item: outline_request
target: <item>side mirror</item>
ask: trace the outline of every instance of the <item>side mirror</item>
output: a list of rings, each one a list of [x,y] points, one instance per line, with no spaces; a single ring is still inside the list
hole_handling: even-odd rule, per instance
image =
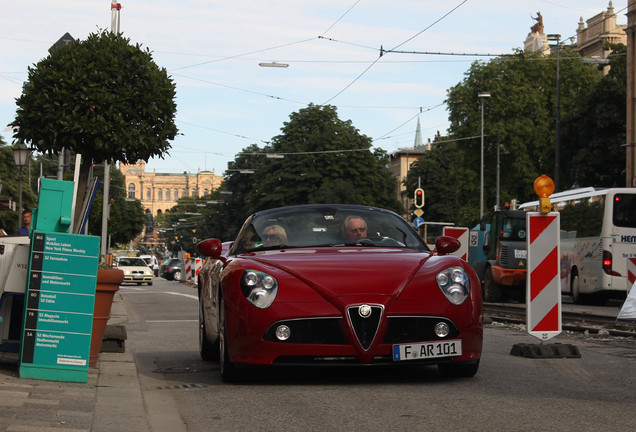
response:
[[[210,257],[214,259],[220,259],[222,252],[222,244],[220,240],[212,238],[213,239],[207,239],[200,242],[196,245],[196,250],[200,255]]]
[[[460,248],[461,244],[457,239],[452,237],[446,236],[439,236],[435,242],[436,250],[439,255],[445,255],[450,254],[456,251]]]

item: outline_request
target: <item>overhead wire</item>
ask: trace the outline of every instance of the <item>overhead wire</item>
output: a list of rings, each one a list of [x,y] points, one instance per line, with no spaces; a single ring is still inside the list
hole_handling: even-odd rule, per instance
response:
[[[345,87],[323,103],[322,106],[327,104],[350,88],[350,87],[369,71],[383,56],[383,51],[381,51],[379,56],[352,81]],[[469,0],[463,0],[463,1],[441,17],[425,28],[410,38],[399,44],[393,49],[395,49],[401,46],[428,30],[435,25],[447,17],[468,1]]]

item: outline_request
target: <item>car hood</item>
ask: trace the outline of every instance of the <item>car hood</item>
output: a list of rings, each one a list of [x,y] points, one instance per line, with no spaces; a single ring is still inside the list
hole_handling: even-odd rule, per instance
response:
[[[118,266],[117,269],[130,272],[132,271],[141,272],[145,272],[146,270],[151,271],[150,267],[144,266]]]
[[[294,249],[267,251],[240,255],[240,259],[254,261],[266,266],[274,267],[304,282],[325,298],[330,299],[334,297],[362,294],[376,294],[397,297],[426,261],[433,255],[429,252],[390,248],[385,249],[375,248],[347,248]]]

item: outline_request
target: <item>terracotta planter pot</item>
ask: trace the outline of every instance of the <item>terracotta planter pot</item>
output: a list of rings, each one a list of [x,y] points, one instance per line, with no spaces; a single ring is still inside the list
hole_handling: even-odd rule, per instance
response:
[[[94,311],[92,336],[90,349],[89,366],[95,366],[97,363],[106,327],[109,318],[114,295],[118,290],[124,278],[124,273],[122,270],[110,269],[98,269]]]

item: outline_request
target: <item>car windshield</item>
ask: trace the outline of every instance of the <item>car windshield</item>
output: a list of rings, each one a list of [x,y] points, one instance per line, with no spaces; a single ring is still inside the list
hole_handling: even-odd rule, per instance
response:
[[[120,258],[118,264],[118,266],[123,267],[136,266],[134,267],[148,266],[148,264],[141,258],[131,257],[127,257],[129,258]]]
[[[379,209],[360,206],[310,205],[309,206],[287,207],[258,213],[247,219],[229,253],[234,254],[269,249],[315,247],[358,246],[400,248],[408,248],[422,250],[429,250],[425,244],[409,224],[395,213]]]

